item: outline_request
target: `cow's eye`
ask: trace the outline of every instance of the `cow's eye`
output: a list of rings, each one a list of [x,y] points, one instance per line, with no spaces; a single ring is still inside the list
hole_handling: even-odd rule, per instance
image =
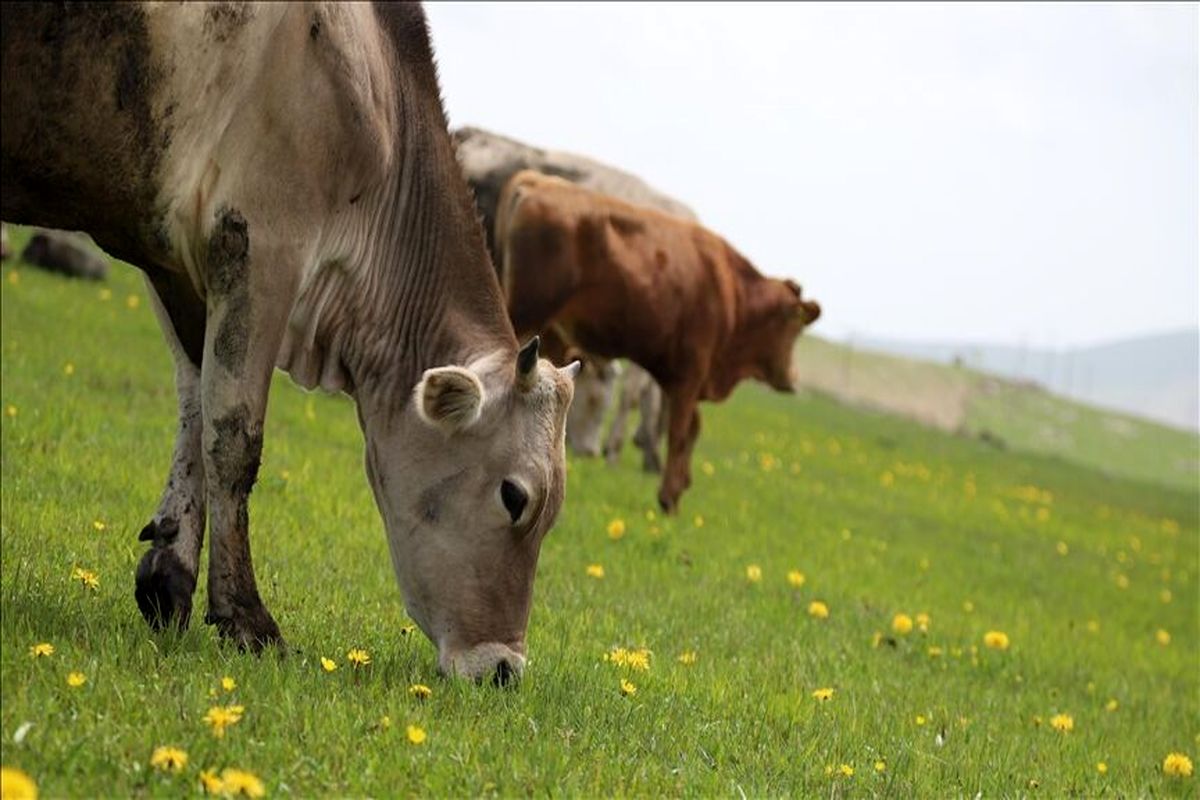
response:
[[[509,514],[513,525],[519,520],[528,502],[528,493],[515,482],[505,479],[500,485],[500,494],[502,502]]]

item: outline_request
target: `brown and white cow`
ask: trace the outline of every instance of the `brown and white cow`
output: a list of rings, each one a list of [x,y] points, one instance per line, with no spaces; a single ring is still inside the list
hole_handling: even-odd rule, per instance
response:
[[[442,671],[505,681],[522,670],[533,580],[540,546],[564,497],[564,427],[574,372],[538,359],[536,344],[518,350],[469,193],[456,164],[442,109],[423,10],[408,4],[67,4],[3,4],[0,152],[4,220],[88,231],[105,250],[142,268],[176,367],[180,422],[171,470],[158,510],[140,536],[152,543],[136,573],[136,601],[150,625],[188,624],[207,515],[210,534],[207,619],[224,637],[252,650],[280,640],[279,629],[260,598],[250,558],[247,500],[258,471],[269,383],[276,364],[302,385],[353,394],[365,440],[366,470],[387,530],[391,554],[408,612],[437,647]]]
[[[535,332],[552,325],[568,343],[605,357],[627,357],[645,368],[663,388],[668,406],[668,454],[658,497],[662,508],[672,512],[690,481],[690,455],[700,427],[698,401],[723,401],[743,378],[755,378],[780,391],[794,391],[792,348],[796,337],[820,315],[818,304],[802,298],[799,284],[763,276],[724,239],[696,223],[630,204],[530,170],[516,174],[504,188],[498,210],[496,238],[503,260],[503,281],[510,314],[517,332]]]
[[[557,176],[588,189],[696,222],[696,213],[684,203],[657,190],[633,174],[582,155],[538,147],[478,127],[464,126],[452,132],[458,160],[473,192],[496,268],[503,267],[494,243],[497,204],[504,187],[514,174],[526,168]],[[643,453],[643,465],[649,471],[659,471],[659,432],[665,427],[657,410],[662,407],[660,387],[639,366],[630,362],[620,380],[623,388],[616,396],[614,420],[604,445],[604,453],[611,463],[619,457],[625,438],[625,421],[632,408],[638,408],[640,418],[634,441]],[[585,365],[576,382],[576,398],[567,422],[567,444],[578,454],[592,456],[599,454],[598,440],[610,401],[598,402],[600,398],[612,398],[615,375],[606,360],[582,353]]]

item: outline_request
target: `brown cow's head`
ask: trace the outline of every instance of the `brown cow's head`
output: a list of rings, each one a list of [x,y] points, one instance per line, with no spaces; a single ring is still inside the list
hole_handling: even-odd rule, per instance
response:
[[[821,315],[819,304],[801,298],[801,287],[793,281],[764,278],[756,275],[749,290],[747,307],[731,342],[710,379],[708,399],[723,400],[743,378],[759,379],[778,391],[795,392],[796,376],[793,361],[794,344],[798,335]]]
[[[772,292],[778,297],[770,304],[773,311],[769,313],[768,335],[770,343],[765,349],[763,368],[763,380],[778,391],[794,392],[797,378],[794,365],[793,354],[796,339],[805,329],[819,318],[822,309],[816,302],[803,299],[800,285],[788,279],[783,281],[771,280]]]
[[[539,548],[563,503],[565,478],[564,429],[578,363],[560,369],[538,356],[536,338],[516,356],[497,353],[464,366],[447,366],[425,371],[401,417],[373,438],[368,419],[368,474],[386,523],[392,558],[408,613],[438,648],[441,672],[504,683],[521,673],[525,662],[525,637]]]

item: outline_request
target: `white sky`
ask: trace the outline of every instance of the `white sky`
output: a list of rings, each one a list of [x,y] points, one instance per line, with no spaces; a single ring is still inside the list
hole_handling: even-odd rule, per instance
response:
[[[1198,229],[1198,14],[1196,5],[955,5],[431,4],[426,4],[451,125],[474,124],[542,146],[583,153],[625,168],[696,209],[704,223],[731,241],[766,274],[795,277],[826,309],[814,332],[840,339],[848,335],[1066,347],[1195,324],[1200,320]]]

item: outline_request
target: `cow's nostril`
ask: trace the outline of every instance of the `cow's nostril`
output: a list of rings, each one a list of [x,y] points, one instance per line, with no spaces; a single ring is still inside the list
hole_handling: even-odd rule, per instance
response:
[[[499,687],[504,687],[513,682],[516,677],[516,671],[507,660],[503,659],[497,664],[493,678],[493,684]]]

